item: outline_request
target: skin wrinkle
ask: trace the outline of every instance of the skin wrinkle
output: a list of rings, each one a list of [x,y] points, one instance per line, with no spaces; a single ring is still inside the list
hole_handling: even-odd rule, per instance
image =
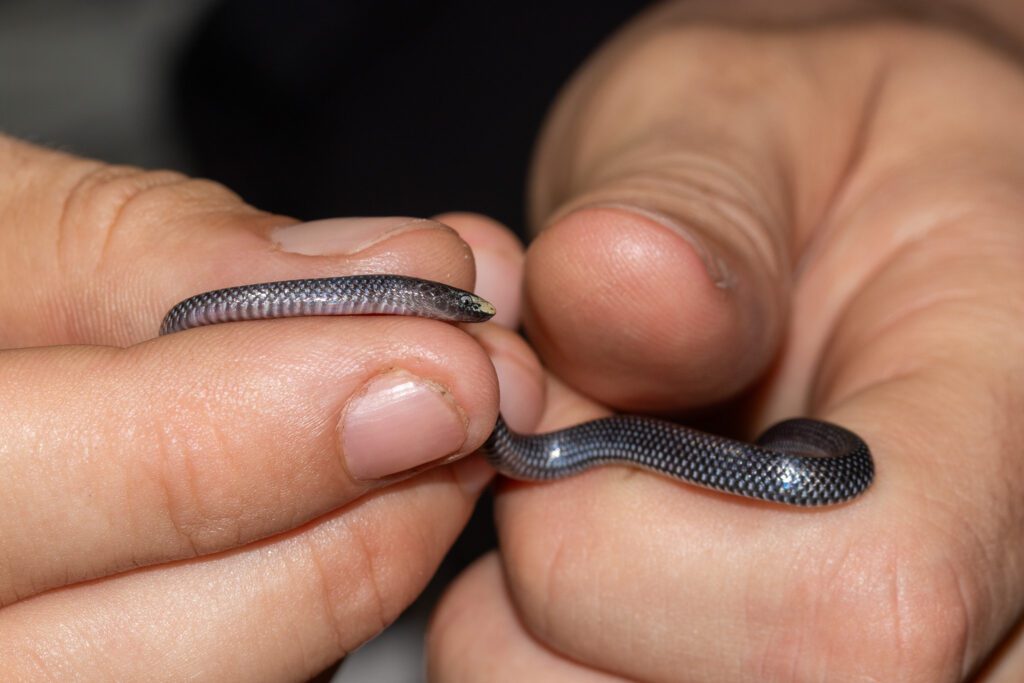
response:
[[[413,555],[422,556],[426,556],[430,554],[430,549],[439,546],[439,539],[435,537],[433,529],[417,524],[417,520],[421,515],[418,514],[414,516],[404,520],[403,537],[410,539],[414,539],[418,545],[417,550]],[[446,468],[448,476],[449,483],[459,490],[458,484],[451,475],[452,468]],[[430,576],[423,576],[423,580],[429,580]],[[467,500],[467,505],[473,502]]]
[[[840,229],[842,224],[836,216],[838,211],[844,204],[841,198],[849,191],[849,179],[859,176],[872,140],[872,133],[877,121],[880,101],[887,85],[889,65],[883,61],[876,66],[868,87],[853,135],[848,154],[837,177],[834,187],[824,205],[825,214],[813,220],[808,232],[809,238],[803,246],[794,248],[793,268],[791,274],[793,286],[798,286],[809,263],[813,262],[817,254],[827,250],[826,246],[831,234]]]
[[[163,492],[166,503],[166,518],[178,535],[187,541],[193,557],[205,554],[203,549],[212,543],[205,543],[200,536],[206,535],[216,536],[224,531],[218,520],[214,521],[204,502],[202,493],[206,488],[204,484],[210,480],[209,474],[200,470],[199,460],[216,462],[218,468],[231,458],[231,449],[207,411],[187,410],[188,438],[175,441],[185,445],[174,452],[164,452],[156,469],[158,475],[155,481]],[[234,526],[235,537],[239,537],[241,530],[240,520],[236,519]],[[196,397],[192,397],[177,405],[191,406]]]
[[[137,462],[126,469],[125,476],[120,478],[120,484],[121,498],[123,505],[120,512],[127,528],[127,533],[132,550],[129,561],[131,569],[139,568],[142,564],[137,549],[144,538],[143,534],[144,524],[140,521],[145,515],[143,511],[144,506],[137,504],[136,492],[140,489],[139,480],[136,475],[140,467]],[[167,438],[167,432],[163,429],[157,428],[150,431],[154,436],[153,448],[160,458],[165,457],[170,447]],[[166,498],[162,502],[166,505]],[[66,578],[66,585],[70,585]],[[182,548],[175,549],[180,552]]]
[[[136,176],[127,176],[123,182],[131,180],[135,181],[124,190],[125,194],[117,199],[109,224],[94,227],[103,235],[94,267],[96,271],[106,270],[113,244],[119,233],[124,231],[124,217],[133,206],[149,200],[162,189],[187,185],[190,181],[187,177],[171,172],[148,172],[140,172]]]
[[[196,455],[202,452],[201,459],[215,465],[216,470],[215,478],[220,479],[220,469],[225,466],[230,467],[235,460],[230,441],[209,417],[209,397],[202,391],[189,390],[189,386],[181,386],[182,395],[174,404],[187,407],[184,412],[176,417],[175,424],[184,425],[188,436],[175,438],[175,442],[186,444],[172,453],[168,453],[164,462],[169,466],[176,463],[171,474],[167,467],[162,468],[161,486],[165,487],[169,521],[182,537],[186,539],[195,556],[206,554],[204,547],[216,547],[218,537],[232,536],[239,542],[242,538],[241,502],[234,505],[234,512],[227,516],[232,517],[233,535],[223,523],[224,514],[213,517],[201,494],[208,487],[202,482],[210,480],[210,472],[200,472]],[[179,480],[185,483],[186,494],[174,493],[180,486],[174,483]],[[218,491],[216,509],[223,499]],[[235,473],[243,471],[242,467],[233,467]],[[196,521],[186,522],[189,517],[195,517]],[[207,543],[202,541],[203,536],[208,537]],[[201,443],[202,450],[196,450]],[[186,477],[179,477],[182,471]]]
[[[93,246],[96,253],[90,268],[91,273],[100,271],[113,234],[123,222],[123,217],[127,208],[141,199],[149,196],[149,191],[163,184],[179,183],[185,181],[185,176],[171,171],[160,171],[148,172],[134,167],[98,165],[94,167],[74,185],[64,199],[58,224],[58,236],[74,235],[72,240],[58,238],[61,243],[70,242],[74,245],[77,258],[81,258],[81,245]]]
[[[961,310],[975,312],[982,310],[987,302],[983,294],[969,287],[950,284],[942,289],[922,289],[920,294],[910,299],[888,315],[881,317],[876,324],[870,327],[864,326],[861,336],[865,339],[873,340],[881,338],[899,328],[905,326],[915,330],[918,317],[927,320],[935,319],[936,309]]]
[[[900,582],[901,590],[896,593],[895,605],[900,609],[890,610],[900,618],[899,628],[896,632],[904,642],[895,650],[899,657],[908,652],[918,652],[920,648],[915,640],[908,636],[904,624],[918,625],[918,631],[924,626],[912,613],[910,600],[904,591],[907,585],[916,583],[915,579],[907,579],[906,576],[928,577],[937,575],[932,566],[927,569],[905,569],[907,559],[900,550],[896,555],[897,561],[892,565],[900,571],[894,571]],[[952,568],[940,550],[935,557],[946,567],[948,575],[952,577],[955,589],[956,601],[942,600],[943,592],[932,591],[935,600],[939,600],[945,604],[963,604],[964,611],[946,610],[947,614],[959,614],[963,616],[956,620],[963,625],[952,634],[963,633],[962,637],[955,638],[956,646],[939,648],[941,652],[957,651],[959,661],[964,662],[972,621],[972,612],[962,600],[964,595],[960,578],[963,573]],[[922,522],[940,531],[940,537],[947,537],[957,546],[963,537],[950,531],[947,525],[935,518],[935,514],[918,505],[909,507],[919,513],[910,527]],[[959,526],[959,515],[945,520]],[[914,535],[923,538],[928,536],[919,532]],[[890,572],[878,572],[879,575],[888,576]],[[908,665],[908,671],[914,671],[913,667]],[[944,509],[948,501],[942,500]],[[948,545],[943,543],[937,543],[940,547]],[[926,638],[935,634],[927,634]]]
[[[837,345],[834,341],[823,346],[826,350],[820,363],[810,395],[809,405],[814,414],[827,414],[835,411],[837,407],[850,402],[851,398],[891,381],[903,379],[935,369],[935,355],[924,355],[900,358],[895,364],[887,364],[882,372],[877,360],[872,361],[872,366],[877,369],[869,375],[858,372],[850,373],[849,367],[843,368],[841,363],[828,355]],[[908,305],[886,321],[872,335],[863,335],[868,339],[858,351],[862,358],[872,349],[887,349],[883,334],[893,335],[900,328],[914,330],[920,316],[930,320],[936,309],[952,304],[964,303],[962,299],[939,297],[930,300],[927,295],[920,300]]]
[[[298,638],[294,640],[298,645],[299,652],[296,658],[297,664],[295,674],[300,671],[305,673],[305,675],[311,677],[316,675],[322,667],[318,665],[314,649],[302,638]],[[289,643],[287,634],[281,638],[281,644],[287,646]],[[337,642],[336,644],[339,650],[343,650]],[[315,559],[312,564],[316,564]],[[317,572],[321,571],[318,567]]]
[[[590,101],[586,109],[600,111],[600,101],[608,102],[615,99],[608,91],[614,92],[623,87],[631,87],[638,69],[630,66],[637,62],[642,63],[651,59],[649,53],[661,51],[679,52],[672,41],[676,34],[684,33],[698,41],[705,40],[708,27],[673,26],[649,36],[646,43],[632,46],[632,51],[623,49],[619,43],[629,42],[624,40],[617,41],[606,52],[622,52],[626,64],[618,66],[598,83],[591,80],[585,83],[574,84],[574,90],[583,90],[577,95]],[[627,139],[607,150],[606,156],[593,159],[578,157],[586,151],[579,142],[561,147],[575,151],[573,168],[565,174],[576,180],[575,186],[570,186],[569,196],[578,196],[582,190],[601,184],[588,174],[614,167],[609,159],[628,159],[627,152],[643,152],[643,147],[634,139]],[[655,129],[662,132],[660,139],[663,143],[664,134],[673,128],[672,122],[659,122]],[[602,116],[595,116],[577,123],[573,128],[577,128],[596,125],[591,120],[601,121]],[[733,31],[722,31],[727,37],[734,38],[737,34]],[[743,76],[743,70],[732,70],[733,76]],[[651,43],[659,40],[665,45],[652,47]],[[602,138],[594,133],[588,129],[591,138]],[[700,52],[699,48],[691,47],[690,52]],[[654,141],[655,148],[662,148],[658,141]],[[609,143],[602,139],[602,146],[608,147]],[[563,204],[564,198],[552,203]],[[687,72],[686,76],[692,78],[694,74]]]
[[[189,215],[175,216],[161,235],[150,239],[161,249],[179,250],[182,244],[181,233],[196,237],[201,227],[206,243],[212,238],[223,241],[227,233],[234,233],[239,240],[252,233],[237,234],[249,223],[257,227],[279,223],[285,219],[237,205],[233,211],[228,200],[234,196],[222,187],[209,181],[190,180],[175,184],[172,178],[162,186],[164,193],[141,191],[151,197],[141,206],[125,206],[124,220],[130,213],[132,220],[146,222],[151,214],[180,200],[191,201],[194,205]],[[97,342],[93,328],[103,327],[99,311],[111,305],[110,300],[94,301],[94,293],[106,287],[119,286],[123,292],[123,300],[138,290],[143,294],[154,291],[149,282],[136,276],[133,281],[126,278],[135,271],[101,273],[74,292],[74,297],[55,296],[52,306],[57,315],[50,315],[54,319],[68,322],[62,327],[74,331],[74,339]],[[131,332],[133,326],[147,321],[142,311],[162,312],[167,304],[161,299],[151,307],[137,301],[126,301],[127,306],[121,312],[124,317],[115,329],[117,344],[138,336]],[[94,229],[79,228],[76,238],[90,253],[94,248],[92,236],[101,232]],[[88,199],[82,199],[83,207],[75,210],[84,215],[83,225],[87,227],[96,210],[84,204]],[[36,343],[52,343],[50,339],[65,341],[67,335],[54,330],[45,340],[32,340]],[[142,182],[137,180],[117,178],[108,182],[127,184]],[[225,262],[224,267],[213,270],[228,272],[238,269]],[[216,260],[216,244],[210,244],[210,259]],[[153,177],[161,174],[139,172],[140,176]],[[98,203],[110,202],[101,195]],[[110,190],[101,186],[96,192]],[[146,339],[153,334],[147,330]],[[135,249],[134,241],[127,241]]]
[[[395,526],[391,534],[402,539],[401,546],[404,552],[408,551],[408,555],[414,557],[432,555],[432,548],[440,547],[432,535],[436,530],[416,523],[428,514],[429,510],[422,508],[417,499],[412,499],[407,507],[412,511],[403,511],[395,515],[390,522]],[[451,468],[437,468],[433,473],[434,479],[423,487],[427,489],[452,485],[458,490],[458,486],[451,474]],[[376,529],[366,528],[363,538],[377,538]],[[393,608],[383,613],[397,616],[402,607],[397,603]],[[423,573],[416,578],[425,584],[430,578],[430,574]],[[376,584],[384,585],[389,582],[385,579],[379,579]],[[417,542],[420,546],[416,552],[410,550]],[[379,551],[377,555],[386,555],[384,551]],[[390,491],[384,491],[383,495],[388,496]],[[385,550],[392,544],[384,544]],[[466,509],[473,509],[471,503]],[[389,594],[384,592],[382,598]]]
[[[317,522],[311,522],[307,528],[312,530],[312,534],[303,533],[301,528],[288,533],[287,536],[296,539],[306,547],[311,561],[316,560],[318,575],[318,590],[324,597],[322,604],[327,608],[332,605],[338,610],[349,610],[353,605],[353,601],[366,607],[377,606],[370,611],[377,617],[374,632],[379,632],[388,622],[388,611],[380,587],[382,579],[376,570],[377,564],[373,558],[376,551],[368,539],[381,533],[376,527],[361,530],[365,523],[366,505],[375,501],[355,500],[343,510],[339,510],[327,524],[343,526],[344,535],[349,541],[346,552],[356,552],[363,558],[363,562],[345,561],[348,567],[363,566],[365,570],[374,571],[373,575],[366,574],[367,581],[361,584],[364,589],[355,594],[348,588],[336,597],[330,586],[334,584],[342,585],[341,580],[361,573],[354,570],[345,576],[325,569],[330,564],[338,564],[322,558],[319,549],[324,540],[323,535],[329,531]],[[328,609],[330,622],[342,636],[341,643],[346,653],[352,648],[351,637],[344,638],[347,619],[351,616],[347,611],[343,613]],[[366,634],[356,633],[354,637],[367,638]],[[330,580],[332,575],[340,581]],[[329,662],[321,662],[322,667]],[[369,597],[369,604],[364,603]]]
[[[231,458],[231,449],[227,447],[223,435],[216,427],[215,421],[193,414],[190,419],[191,431],[196,431],[197,421],[201,424],[203,452],[185,449],[177,453],[173,459],[167,460],[160,469],[162,476],[159,481],[166,490],[166,499],[169,506],[167,517],[177,533],[187,539],[194,556],[206,554],[206,548],[217,547],[213,537],[234,535],[236,542],[241,538],[241,519],[236,519],[232,525],[234,534],[223,526],[223,515],[214,516],[203,495],[211,479],[203,461],[209,458],[219,463],[227,463]]]
[[[381,632],[397,614],[397,610],[388,608],[388,596],[393,592],[385,588],[388,584],[384,568],[378,558],[387,556],[386,547],[383,551],[371,540],[377,538],[377,530],[373,524],[368,524],[360,514],[347,526],[351,536],[355,541],[356,549],[362,559],[361,565],[365,568],[362,573],[364,592],[368,591],[375,625],[374,634]]]
[[[852,551],[845,543],[838,557],[811,554],[811,563],[805,564],[803,558],[795,558],[787,573],[795,571],[797,575],[806,570],[801,567],[820,566],[811,577],[810,584],[823,583],[823,589],[814,593],[814,600],[805,600],[802,584],[808,583],[806,576],[794,583],[782,582],[790,587],[783,598],[771,606],[765,615],[764,608],[754,609],[759,603],[763,603],[766,595],[774,595],[779,593],[771,588],[766,590],[762,583],[753,582],[747,609],[748,619],[774,634],[767,636],[755,635],[752,644],[761,641],[763,645],[757,666],[748,663],[758,674],[757,680],[781,681],[798,680],[797,673],[810,662],[817,660],[820,666],[826,666],[827,659],[823,660],[820,652],[807,643],[807,635],[816,629],[824,600],[835,592],[832,586],[838,583],[839,590],[845,586],[837,580]],[[772,615],[778,611],[789,611],[793,605],[799,606],[792,618],[780,620]],[[795,629],[791,619],[796,619],[797,623]]]
[[[523,618],[528,627],[528,632],[534,634],[537,640],[548,642],[554,650],[555,644],[550,636],[558,631],[551,626],[559,621],[557,614],[553,615],[552,610],[556,610],[557,601],[554,597],[558,595],[557,586],[566,560],[565,555],[566,541],[563,536],[559,535],[553,552],[550,556],[550,560],[543,569],[544,583],[539,604],[544,605],[539,614],[531,611],[530,619]],[[538,624],[537,616],[541,617]],[[561,651],[565,648],[556,648]]]
[[[302,540],[314,574],[314,580],[321,598],[323,618],[330,628],[337,651],[342,658],[348,655],[352,648],[351,637],[347,630],[347,619],[341,618],[337,611],[336,600],[332,598],[330,574],[321,560],[317,544],[313,538],[307,538]],[[387,624],[384,608],[379,589],[374,580],[371,569],[369,581],[375,599],[376,611],[381,631]],[[363,558],[363,565],[369,568],[372,564],[369,558],[369,551],[358,534],[349,529],[349,536],[356,538],[359,551]]]
[[[870,555],[862,560],[859,554],[849,550],[835,576],[843,578],[837,584],[835,588],[838,593],[848,592],[855,600],[857,591],[863,584],[863,574],[865,570],[874,573],[873,578],[883,578],[886,585],[880,588],[873,584],[867,598],[871,600],[871,593],[882,592],[889,600],[889,606],[875,606],[869,614],[883,620],[882,633],[877,633],[879,625],[877,621],[871,625],[871,629],[876,632],[872,640],[883,643],[897,642],[897,649],[907,646],[904,630],[901,626],[904,621],[901,613],[905,608],[905,595],[899,591],[900,577],[899,549],[895,549],[890,545],[879,550],[871,548],[868,552],[878,555],[883,567],[876,570],[872,568],[861,569],[859,565],[865,560],[873,564],[874,557]],[[842,673],[844,663],[840,661],[838,673]],[[830,670],[837,665],[829,663]]]
[[[979,371],[986,369],[988,364],[964,370],[957,375],[954,364],[958,359],[966,355],[983,358],[986,348],[978,348],[977,343],[967,344],[963,339],[951,338],[952,343],[941,353],[937,351],[929,354],[921,354],[914,359],[889,366],[889,373],[873,373],[876,377],[867,379],[878,385],[877,379],[894,373],[898,376],[914,371],[926,371],[932,375],[934,379],[951,378],[958,381],[970,381],[977,378]],[[846,376],[835,376],[834,381],[835,389],[827,395],[833,405],[843,403],[841,393],[853,382],[853,387],[862,382],[863,373],[858,374],[855,367],[845,369]],[[911,324],[917,319],[924,316],[926,320],[934,320],[934,312],[939,305],[951,303],[945,300],[928,307],[909,312],[898,322],[914,331],[919,327]],[[867,354],[873,349],[877,352],[875,357],[868,356],[868,360],[876,367],[882,365],[882,361],[889,356],[891,345],[869,345],[861,347],[861,354]],[[972,309],[968,309],[963,318],[969,321]],[[914,343],[921,334],[916,334],[907,343]],[[890,333],[897,339],[894,326],[890,327]],[[951,391],[956,399],[959,391]],[[930,310],[933,316],[925,316]],[[925,328],[927,332],[932,332],[932,328]],[[958,308],[953,308],[951,312],[957,312]]]
[[[69,218],[78,211],[73,206],[78,203],[84,190],[99,175],[112,173],[115,169],[119,169],[123,172],[126,167],[112,167],[96,162],[84,164],[84,172],[80,172],[79,177],[64,194],[58,213],[56,224],[56,233],[54,243],[54,262],[61,273],[70,271],[68,262],[65,258],[66,248],[65,243],[67,235],[78,230],[76,223]]]
[[[211,547],[216,547],[217,544],[239,546],[243,544],[246,538],[251,538],[257,534],[253,531],[245,531],[246,514],[244,505],[239,494],[231,496],[231,492],[217,491],[214,504],[204,500],[202,505],[197,506],[200,517],[213,517],[211,510],[217,510],[217,523],[212,535]],[[244,480],[244,472],[245,468],[239,455],[239,449],[232,447],[231,440],[215,420],[211,420],[209,424],[210,437],[214,446],[213,451],[225,454],[219,459],[230,471],[229,478],[239,481]],[[229,535],[233,537],[231,542],[225,543],[222,538]],[[228,510],[224,510],[224,503],[230,500],[232,504]],[[197,526],[202,529],[201,521]]]
[[[191,458],[185,455],[186,451],[182,450],[177,453],[175,459],[161,459],[161,464],[154,469],[157,474],[154,480],[158,487],[163,493],[163,499],[167,502],[166,513],[166,519],[177,536],[186,543],[189,550],[190,557],[196,557],[202,554],[193,532],[182,516],[188,505],[174,502],[188,497],[194,501],[197,496],[197,489],[196,476],[192,465]],[[183,467],[177,468],[177,472],[170,474],[169,463],[179,458],[182,460]],[[186,496],[173,491],[182,489],[181,484],[185,484]],[[181,477],[182,471],[187,476]]]
[[[772,221],[754,208],[767,206],[763,193],[753,191],[753,182],[741,182],[745,177],[737,164],[724,164],[709,156],[691,152],[684,152],[667,160],[667,167],[659,173],[656,163],[646,156],[632,162],[645,171],[638,171],[628,166],[591,187],[586,194],[582,194],[569,205],[573,209],[584,203],[593,203],[602,196],[602,187],[609,187],[603,192],[620,199],[630,194],[630,184],[645,182],[663,186],[664,191],[645,192],[641,189],[629,202],[674,216],[680,224],[697,229],[704,242],[715,242],[723,238],[720,230],[710,230],[708,226],[718,224],[715,220],[702,221],[699,217],[702,208],[736,229],[727,234],[739,235],[740,241],[749,245],[749,251],[754,254],[753,262],[764,266],[770,277],[779,273],[785,260],[780,250],[781,242],[773,239],[773,231],[764,226],[785,225],[789,220],[784,216]],[[688,207],[684,210],[667,206],[683,201]],[[750,194],[736,191],[737,185],[746,187]],[[750,195],[759,197],[757,201],[749,200]],[[736,248],[736,242],[729,247]]]
[[[836,359],[836,340],[850,333],[841,327],[843,321],[849,318],[851,309],[858,305],[861,299],[882,274],[898,266],[903,266],[907,254],[922,243],[935,244],[935,236],[951,228],[961,228],[962,224],[957,221],[933,223],[923,234],[916,234],[914,239],[903,241],[885,253],[875,267],[866,271],[837,310],[832,336],[821,346],[822,354],[813,375],[817,378],[812,385],[810,405],[820,405],[822,401],[835,402],[839,400],[831,395],[835,392],[830,389],[829,368],[843,366],[842,362]],[[911,322],[917,314],[925,313],[934,306],[945,304],[950,301],[939,297],[932,288],[918,289],[917,300],[911,300],[871,328],[874,334],[864,336],[876,340],[885,340],[881,332],[891,331],[905,323]]]
[[[738,199],[730,200],[721,192],[716,193],[705,188],[699,188],[706,201],[705,205],[717,218],[716,224],[730,226],[742,236],[756,255],[754,263],[766,268],[769,280],[788,279],[788,260],[786,251],[780,244],[784,231],[777,229],[759,230],[754,226],[776,225],[781,224],[774,221],[759,219],[755,214],[754,208],[757,202]],[[770,239],[777,234],[781,238],[777,240]],[[758,241],[757,236],[766,238]]]
[[[153,488],[160,493],[159,508],[165,511],[167,524],[180,541],[180,548],[193,557],[198,556],[198,549],[189,535],[185,533],[177,519],[173,519],[174,507],[171,502],[170,491],[165,472],[162,468],[158,468],[148,459],[139,459],[133,464],[124,480],[127,488],[137,491],[142,488],[137,484],[143,479],[150,484],[145,495],[152,496]],[[174,433],[173,427],[177,424],[177,420],[168,420],[154,432],[158,437],[156,456],[159,462],[165,463],[176,457],[181,451],[178,435]],[[135,518],[140,520],[145,516],[143,512]],[[139,522],[138,529],[142,529],[146,526]],[[141,511],[145,506],[141,503],[138,507]],[[135,482],[134,488],[131,482]]]
[[[694,183],[694,178],[690,177],[684,182],[669,181],[679,193],[676,198],[684,199],[686,186],[692,186],[699,199],[685,211],[679,212],[690,226],[700,226],[700,232],[705,235],[714,235],[720,239],[723,234],[721,226],[728,226],[727,234],[737,235],[754,255],[752,262],[765,268],[770,279],[777,278],[782,269],[781,263],[785,260],[782,252],[772,238],[774,230],[765,230],[763,226],[776,224],[757,217],[754,207],[762,202],[746,201],[741,197],[730,197],[714,184],[700,185]],[[712,214],[709,220],[700,220],[701,208]],[[713,231],[709,226],[717,226]]]
[[[699,45],[701,40],[707,40],[707,36],[703,35],[710,29],[706,26],[702,26],[697,28],[689,27],[683,29],[675,28],[670,32],[670,36],[674,33],[678,33],[682,31],[688,34],[693,33],[693,40],[696,40]],[[727,37],[731,39],[734,38],[738,35],[742,38],[748,37],[733,31],[723,31]],[[639,151],[643,151],[643,145],[639,144],[634,140],[626,142],[630,142],[630,146],[635,150],[639,147]],[[762,201],[765,197],[764,193],[758,192],[757,194],[763,198],[759,205],[770,205],[770,202]],[[667,125],[670,132],[674,124],[671,123],[664,124],[660,124],[663,130]],[[614,82],[615,78],[615,74],[613,74],[605,80]],[[704,160],[704,162],[713,164],[713,159],[709,157]],[[741,87],[740,92],[744,93],[744,95],[750,91]],[[741,70],[736,70],[736,75],[742,75],[745,73]],[[729,165],[735,170],[740,165],[734,164]],[[657,144],[656,147],[660,149],[664,148],[664,144]],[[641,46],[641,49],[652,50],[652,48]],[[670,48],[673,52],[677,52],[674,46],[670,46]],[[591,164],[597,166],[604,166],[608,164]],[[750,185],[751,184],[747,183],[747,189],[750,190]],[[770,69],[768,69],[768,74],[772,73]],[[691,46],[691,52],[694,48]],[[618,156],[622,156],[621,152]],[[731,184],[735,185],[735,181]],[[588,184],[593,185],[593,182]],[[621,77],[620,80],[624,80]],[[765,174],[759,174],[763,176]],[[745,178],[748,180],[751,178]],[[720,72],[718,75],[721,76]],[[736,181],[735,177],[733,180]],[[610,86],[613,88],[615,86]],[[696,185],[699,187],[699,184]],[[790,221],[786,221],[787,223]]]
[[[861,299],[865,294],[865,289],[871,286],[881,273],[896,263],[896,258],[891,254],[887,254],[884,261],[885,265],[874,272],[873,277],[863,276],[858,286],[846,297],[841,309],[835,316],[836,323],[833,327],[833,332],[829,339],[821,345],[822,354],[815,364],[816,368],[812,374],[816,377],[811,396],[811,405],[815,405],[821,400],[819,396],[829,396],[831,392],[828,389],[829,366],[841,365],[840,361],[833,359],[837,357],[836,341],[843,336],[843,331],[839,326],[843,320],[848,319],[852,308],[859,304]],[[909,318],[914,312],[927,310],[928,304],[908,304],[904,309],[904,316]],[[896,328],[902,320],[900,315],[895,314],[890,317],[888,329]],[[904,245],[898,250],[904,253],[910,249]],[[929,296],[929,292],[922,290],[921,296]]]

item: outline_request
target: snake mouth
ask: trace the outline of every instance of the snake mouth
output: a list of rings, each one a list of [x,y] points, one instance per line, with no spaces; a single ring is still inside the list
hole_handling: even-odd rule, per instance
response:
[[[482,298],[477,296],[475,303],[478,311],[483,315],[492,316],[497,313],[495,306],[488,301]]]

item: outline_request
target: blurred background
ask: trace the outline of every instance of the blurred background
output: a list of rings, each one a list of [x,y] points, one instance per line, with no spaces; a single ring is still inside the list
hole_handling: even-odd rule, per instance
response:
[[[574,69],[609,33],[650,2],[639,0],[528,2],[436,0],[0,0],[0,132],[109,162],[174,169],[223,182],[258,207],[308,220],[332,216],[398,215],[427,216],[451,209],[488,213],[523,234],[524,181],[534,139],[548,106]],[[389,629],[317,680],[384,683],[422,680],[422,635],[434,600],[459,570],[494,544],[487,499],[423,596]]]
[[[484,212],[519,230],[522,224],[523,186],[533,141],[545,112],[560,87],[600,41],[649,2],[638,0],[538,3],[454,0],[173,0],[0,0],[0,131],[110,162],[172,168],[222,181],[258,207],[309,219],[341,215],[405,214],[419,216],[455,209]]]

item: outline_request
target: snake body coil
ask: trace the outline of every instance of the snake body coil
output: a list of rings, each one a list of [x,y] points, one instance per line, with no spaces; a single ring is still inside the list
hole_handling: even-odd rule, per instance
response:
[[[521,435],[510,431],[501,419],[482,450],[497,470],[511,477],[528,480],[547,480],[571,476],[597,465],[626,464],[727,493],[781,503],[805,506],[834,504],[851,499],[867,488],[873,477],[873,465],[867,445],[856,435],[838,426],[813,419],[791,419],[773,426],[754,445],[706,433],[669,422],[641,416],[622,415],[595,420],[547,434]]]
[[[784,421],[767,430],[754,445],[709,434],[664,421],[640,416],[620,415],[589,422],[546,434],[524,435],[512,432],[500,417],[482,450],[498,471],[511,478],[542,481],[574,475],[596,465],[631,465],[697,485],[745,497],[799,506],[818,506],[839,503],[856,497],[870,485],[875,471],[868,446],[856,434],[831,423],[805,418]],[[286,281],[239,286],[196,295],[174,306],[162,322],[160,335],[200,326],[232,321],[316,315],[412,315],[451,322],[482,322],[494,315],[494,306],[476,295],[441,283],[395,275],[365,275]]]

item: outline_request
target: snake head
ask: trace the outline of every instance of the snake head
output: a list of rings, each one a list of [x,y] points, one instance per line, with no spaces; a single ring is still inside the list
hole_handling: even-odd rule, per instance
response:
[[[477,322],[486,320],[492,317],[496,312],[495,307],[488,301],[474,294],[468,293],[464,293],[459,295],[459,307],[467,315],[466,322]]]

